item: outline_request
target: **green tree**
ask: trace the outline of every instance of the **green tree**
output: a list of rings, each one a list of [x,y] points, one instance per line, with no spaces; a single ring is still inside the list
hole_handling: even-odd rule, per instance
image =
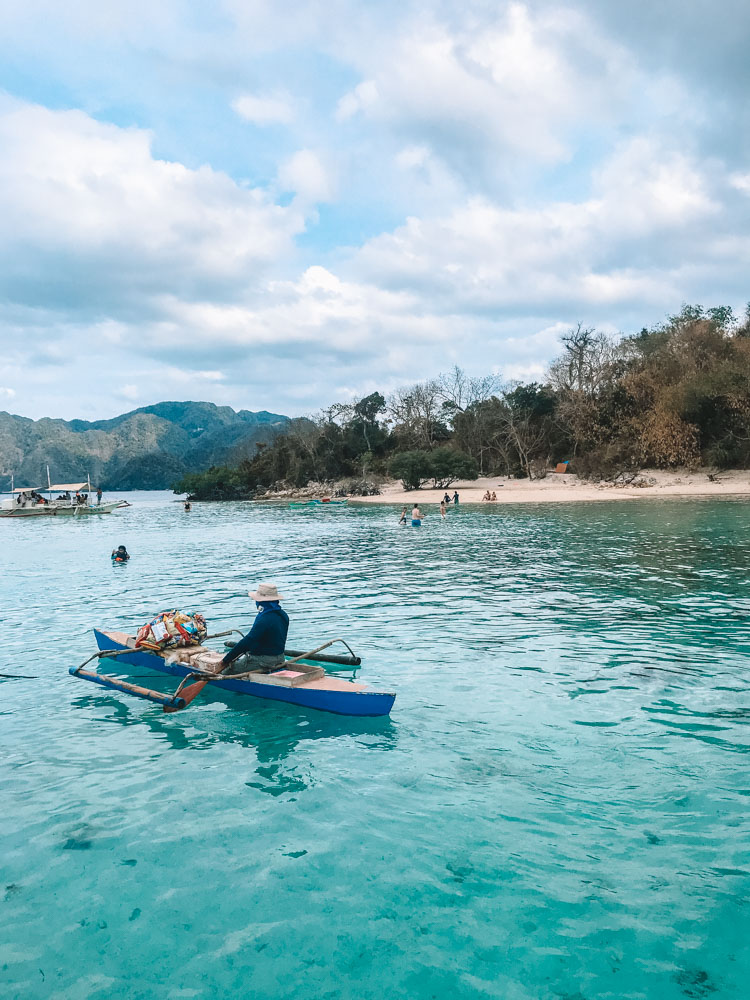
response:
[[[446,488],[457,480],[476,480],[478,473],[476,460],[470,455],[447,446],[443,446],[434,450],[429,455],[430,474],[435,488],[442,489]]]
[[[391,459],[390,471],[393,476],[402,480],[403,488],[408,491],[419,489],[432,478],[432,470],[431,453],[425,450],[417,449],[398,453]]]

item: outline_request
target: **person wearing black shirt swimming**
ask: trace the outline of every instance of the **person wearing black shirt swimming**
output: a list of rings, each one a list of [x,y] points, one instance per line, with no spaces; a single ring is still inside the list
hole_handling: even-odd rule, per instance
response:
[[[120,545],[118,548],[113,550],[111,557],[113,561],[118,562],[125,562],[129,560],[130,556],[127,551],[125,545]]]
[[[258,608],[258,613],[251,629],[231,650],[226,653],[219,665],[219,669],[226,674],[241,673],[254,671],[269,672],[283,664],[285,659],[284,653],[289,625],[288,615],[280,606],[279,602],[284,599],[273,583],[261,583],[255,592],[248,592],[251,599],[255,601]]]

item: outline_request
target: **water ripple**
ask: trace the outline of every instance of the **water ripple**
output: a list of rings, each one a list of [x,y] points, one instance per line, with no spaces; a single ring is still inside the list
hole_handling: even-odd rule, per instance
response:
[[[399,527],[396,507],[294,512],[282,504],[195,505],[189,516],[166,495],[152,493],[121,514],[72,522],[2,523],[3,673],[32,674],[37,680],[0,680],[0,810],[3,845],[1,996],[22,1000],[229,996],[363,998],[382,996],[594,1000],[599,997],[744,998],[748,978],[748,782],[750,537],[746,502],[701,500],[451,509],[445,524],[432,509],[420,530]],[[263,578],[273,578],[288,598],[294,647],[343,634],[364,658],[363,680],[399,693],[392,719],[353,720],[210,692],[176,716],[73,682],[66,670],[90,653],[92,624],[132,629],[162,608],[176,606],[206,612],[212,630],[247,627],[253,615],[246,589]],[[108,551],[123,542],[133,555],[130,565],[112,568]]]

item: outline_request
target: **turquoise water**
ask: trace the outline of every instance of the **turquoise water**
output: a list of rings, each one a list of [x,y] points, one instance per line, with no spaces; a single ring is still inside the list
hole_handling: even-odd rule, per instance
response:
[[[6,1000],[148,998],[398,998],[421,999],[745,998],[750,977],[749,722],[750,514],[745,501],[652,501],[452,509],[445,525],[432,512],[421,529],[398,528],[396,508],[353,508],[312,512],[249,504],[197,505],[187,514],[167,494],[141,494],[129,510],[96,519],[0,522],[0,602],[4,640],[1,670],[39,679],[0,679],[0,868],[0,995]],[[248,699],[202,695],[186,712],[167,717],[154,705],[109,693],[67,676],[94,648],[89,628],[97,623],[131,630],[165,606],[202,610],[214,630],[247,625],[252,617],[246,589],[264,578],[277,581],[292,619],[290,643],[300,649],[343,634],[365,660],[360,679],[398,694],[390,720],[354,720]],[[112,568],[108,552],[122,541],[133,555],[129,565]]]

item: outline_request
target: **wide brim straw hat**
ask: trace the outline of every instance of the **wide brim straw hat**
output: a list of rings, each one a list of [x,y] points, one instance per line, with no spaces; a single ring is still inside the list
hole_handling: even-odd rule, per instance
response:
[[[256,591],[248,591],[249,597],[257,602],[270,601],[280,601],[284,599],[283,595],[279,595],[276,585],[272,583],[260,583]]]

